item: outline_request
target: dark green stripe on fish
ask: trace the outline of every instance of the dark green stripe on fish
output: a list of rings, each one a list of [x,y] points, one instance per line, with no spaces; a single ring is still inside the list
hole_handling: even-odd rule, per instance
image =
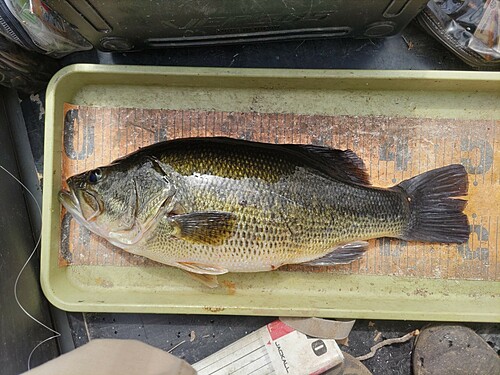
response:
[[[387,189],[371,186],[362,161],[354,152],[309,145],[280,145],[252,142],[227,138],[188,138],[159,143],[139,150],[106,166],[71,177],[68,181],[70,192],[60,192],[61,201],[74,216],[91,230],[123,249],[193,273],[213,275],[229,272],[248,272],[272,270],[284,265],[297,263],[320,264],[348,263],[360,257],[366,249],[365,240],[380,237],[393,237],[407,240],[458,243],[468,240],[469,230],[467,219],[463,212],[466,202],[456,198],[467,194],[468,180],[463,165],[451,165],[427,172]]]

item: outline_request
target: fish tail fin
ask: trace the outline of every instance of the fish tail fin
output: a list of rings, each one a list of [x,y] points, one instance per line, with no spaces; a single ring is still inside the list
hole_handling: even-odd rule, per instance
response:
[[[404,181],[395,187],[403,190],[410,205],[410,213],[408,226],[400,238],[406,240],[448,243],[462,243],[468,240],[470,231],[467,217],[463,212],[467,202],[454,197],[466,196],[468,188],[468,175],[463,165],[454,164],[426,172]]]

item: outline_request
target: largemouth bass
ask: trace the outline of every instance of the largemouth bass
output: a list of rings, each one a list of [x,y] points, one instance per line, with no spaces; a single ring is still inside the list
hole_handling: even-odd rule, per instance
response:
[[[457,198],[467,194],[468,184],[467,173],[462,165],[451,165],[429,171],[389,188],[371,187],[362,161],[354,152],[337,150],[319,146],[286,144],[282,145],[260,143],[226,138],[188,138],[162,142],[139,150],[108,165],[70,177],[67,181],[69,191],[62,190],[59,195],[60,201],[77,220],[93,232],[126,251],[199,275],[205,283],[215,287],[215,279],[209,276],[233,272],[253,272],[274,270],[285,264],[305,263],[315,265],[349,263],[362,256],[367,248],[366,240],[381,237],[392,237],[406,240],[451,243],[462,243],[470,237],[467,217],[462,213],[467,201]]]

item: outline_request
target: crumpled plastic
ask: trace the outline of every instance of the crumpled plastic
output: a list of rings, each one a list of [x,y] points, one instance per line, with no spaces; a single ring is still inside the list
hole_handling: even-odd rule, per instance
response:
[[[477,68],[491,68],[496,69],[500,68],[500,0],[431,0],[417,18],[418,22],[428,31],[465,62],[470,65]]]
[[[33,42],[39,49],[47,55],[57,59],[73,52],[92,49],[92,45],[75,30],[67,22],[51,9],[41,0],[4,0],[11,13],[19,22]],[[12,39],[11,35],[0,28],[4,36],[17,43],[17,39]]]

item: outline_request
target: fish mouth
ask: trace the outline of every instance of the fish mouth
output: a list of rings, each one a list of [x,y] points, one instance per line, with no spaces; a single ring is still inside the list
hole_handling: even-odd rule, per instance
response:
[[[58,198],[62,205],[71,213],[75,211],[81,212],[80,211],[80,210],[77,198],[73,191],[64,190],[60,190],[58,194]]]
[[[94,195],[88,192],[84,191],[80,192],[86,204],[83,208],[79,199],[76,194],[75,190],[71,189],[72,190],[60,190],[58,196],[59,200],[69,213],[71,214],[81,222],[83,223],[93,221],[101,212],[99,201]]]
[[[86,225],[86,221],[84,218],[79,205],[78,200],[73,190],[67,191],[69,190],[60,190],[58,194],[58,198],[61,203],[65,208],[76,220],[82,224]]]

